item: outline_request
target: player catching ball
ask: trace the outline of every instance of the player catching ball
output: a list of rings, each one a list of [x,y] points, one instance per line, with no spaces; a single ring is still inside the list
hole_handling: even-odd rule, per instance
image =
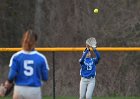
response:
[[[100,55],[98,51],[96,49],[96,39],[94,38],[90,38],[88,39],[87,39],[86,43],[86,47],[80,60],[79,61],[81,66],[80,73],[81,77],[80,86],[80,98],[78,99],[85,99],[86,96],[86,99],[92,99],[92,97],[95,85],[96,68],[96,63],[97,65],[100,59]],[[91,52],[90,47],[92,48],[94,53],[95,53],[96,57],[92,57],[91,54],[92,50]]]
[[[14,86],[13,99],[42,99],[41,91],[42,81],[47,81],[48,79],[48,73],[49,67],[47,61],[47,60],[44,55],[35,50],[35,48],[37,40],[37,35],[31,30],[27,30],[29,31],[25,32],[24,37],[23,35],[22,46],[23,50],[20,51],[16,53],[11,57],[10,64],[9,63],[10,68],[9,72],[8,79],[5,84],[4,86],[5,88],[9,88],[14,81],[15,85]],[[1,95],[2,97],[2,94]]]

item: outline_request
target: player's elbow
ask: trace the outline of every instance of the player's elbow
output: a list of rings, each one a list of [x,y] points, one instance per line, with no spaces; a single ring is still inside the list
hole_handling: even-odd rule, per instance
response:
[[[42,72],[42,79],[43,81],[47,81],[48,79],[48,70],[46,70]]]
[[[84,60],[83,59],[79,59],[79,63],[82,64]]]
[[[16,71],[11,68],[8,75],[8,79],[9,81],[13,81],[14,80],[17,73]]]
[[[101,59],[99,52],[97,55],[97,59],[100,60],[100,57]]]
[[[99,56],[98,59],[99,60],[102,58]]]
[[[44,81],[48,81],[48,76],[45,76],[41,79]]]

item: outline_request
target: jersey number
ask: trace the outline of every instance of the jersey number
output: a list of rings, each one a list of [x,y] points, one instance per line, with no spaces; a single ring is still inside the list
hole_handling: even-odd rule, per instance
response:
[[[33,74],[33,68],[34,67],[30,66],[34,64],[34,61],[32,60],[25,60],[24,63],[24,70],[25,68],[24,73],[26,76],[32,76]]]
[[[90,64],[88,67],[87,65],[87,70],[92,70],[92,66]]]

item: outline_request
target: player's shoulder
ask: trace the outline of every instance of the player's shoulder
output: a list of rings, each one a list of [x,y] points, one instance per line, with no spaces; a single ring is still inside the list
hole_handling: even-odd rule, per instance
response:
[[[41,58],[46,59],[46,56],[43,54],[37,51],[36,50],[36,54],[41,57]]]
[[[12,57],[16,57],[22,54],[23,52],[23,50],[19,51],[13,54]]]

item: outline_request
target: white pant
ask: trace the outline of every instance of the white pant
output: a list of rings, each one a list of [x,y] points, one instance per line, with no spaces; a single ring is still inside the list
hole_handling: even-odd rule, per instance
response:
[[[86,94],[86,99],[92,99],[92,97],[95,85],[95,77],[93,78],[89,78],[91,79],[83,78],[82,76],[80,83],[80,98],[78,99],[84,99],[84,98]]]
[[[14,86],[14,90],[13,99],[42,99],[41,92],[41,88],[39,87],[35,87],[21,86]]]

